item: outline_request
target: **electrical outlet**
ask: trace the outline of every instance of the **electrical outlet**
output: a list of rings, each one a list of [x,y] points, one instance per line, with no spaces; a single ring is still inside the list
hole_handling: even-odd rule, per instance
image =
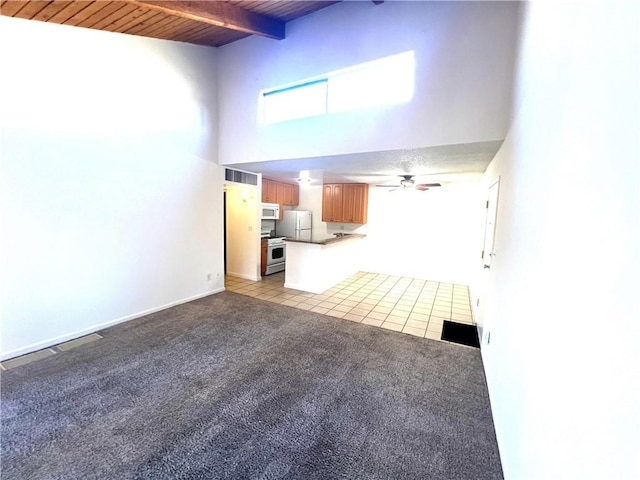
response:
[[[213,274],[209,273],[207,275],[207,281],[211,281],[212,277],[212,275]]]

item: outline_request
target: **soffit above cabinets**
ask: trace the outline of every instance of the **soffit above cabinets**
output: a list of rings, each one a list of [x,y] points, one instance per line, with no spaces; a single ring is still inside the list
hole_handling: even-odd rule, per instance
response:
[[[366,183],[371,184],[398,183],[401,175],[415,175],[415,183],[428,183],[437,182],[444,184],[467,182],[476,182],[480,179],[502,144],[502,140],[435,146],[409,149],[355,153],[321,157],[303,158],[232,164],[226,166],[262,174],[271,179],[291,183],[298,181],[301,170],[308,170],[312,185],[326,183]]]
[[[285,38],[285,23],[339,2],[335,1],[273,1],[220,0],[208,1],[158,0],[88,1],[84,0],[56,1],[28,0],[1,0],[0,14],[7,16],[94,29],[183,42],[208,46],[218,47],[252,35],[258,35],[276,39]]]

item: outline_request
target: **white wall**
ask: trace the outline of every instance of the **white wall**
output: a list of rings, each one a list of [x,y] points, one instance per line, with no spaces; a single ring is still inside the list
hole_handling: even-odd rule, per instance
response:
[[[496,258],[487,279],[485,303],[485,331],[491,331],[490,344],[484,343],[482,349],[504,471],[506,479],[640,478],[640,415],[639,350],[640,288],[640,150],[638,136],[640,129],[640,53],[638,33],[640,10],[637,2],[532,2],[526,16],[518,86],[519,112],[506,141],[486,173],[486,185],[500,174],[501,185],[496,234]]]
[[[368,221],[366,225],[331,223],[321,222],[322,204],[322,186],[313,186],[300,190],[300,210],[311,210],[313,214],[314,237],[331,236],[335,232],[367,234],[366,238],[361,242],[362,258],[360,270],[370,272],[413,277],[467,285],[471,284],[480,260],[484,208],[480,186],[476,183],[461,183],[423,192],[415,191],[399,191],[391,192],[373,187],[369,188]]]
[[[12,46],[3,50],[0,80],[2,143],[2,352],[4,358],[41,348],[162,307],[223,289],[222,220],[222,169],[216,163],[216,54],[215,49],[32,21],[0,17],[0,43]]]
[[[259,207],[261,199],[261,193],[256,186],[227,184],[225,188],[226,192],[226,230],[227,252],[227,274],[251,280],[260,280],[260,230]]]
[[[482,207],[477,183],[463,183],[422,192],[413,190],[391,192],[370,187],[365,261],[365,271],[412,277],[466,285],[470,284],[480,257],[479,239],[482,235]]]
[[[251,37],[220,48],[219,96],[220,114],[220,164],[227,164],[275,159],[300,158],[370,151],[388,150],[503,139],[509,124],[514,59],[517,47],[517,18],[520,5],[516,2],[388,2],[377,6],[369,2],[343,2],[287,24],[287,39],[276,42],[265,38]],[[258,124],[258,99],[260,90],[319,75],[408,50],[414,50],[416,58],[416,83],[414,99],[406,104],[334,114],[265,126]]]

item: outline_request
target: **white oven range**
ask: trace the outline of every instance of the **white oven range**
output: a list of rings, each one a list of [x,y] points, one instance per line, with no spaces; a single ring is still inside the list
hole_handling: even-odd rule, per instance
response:
[[[275,273],[285,270],[286,254],[286,243],[282,237],[277,238],[269,238],[267,241],[267,258],[265,275],[269,275]]]

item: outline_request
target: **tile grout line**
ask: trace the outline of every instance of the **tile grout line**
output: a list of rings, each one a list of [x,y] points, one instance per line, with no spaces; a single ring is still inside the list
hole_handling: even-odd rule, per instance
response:
[[[387,291],[378,302],[374,304],[374,306],[369,313],[373,312],[374,309],[383,302],[387,295],[385,294],[393,289],[400,280],[401,279],[397,279],[390,287]],[[396,302],[388,313],[384,313],[380,312],[381,314],[386,316],[380,321],[379,328],[386,322],[389,316],[398,303]],[[378,285],[381,285],[385,282],[390,277],[387,277],[383,282]],[[375,292],[377,290],[377,286],[373,291]],[[368,317],[368,313],[363,319]],[[383,308],[390,308],[388,307],[380,307]],[[392,303],[390,302],[384,302],[387,303]],[[393,323],[392,321],[388,323]],[[373,319],[376,320],[378,319]]]
[[[432,305],[429,316],[429,319],[427,327],[427,332],[428,330],[428,326],[431,321],[432,315],[433,315],[433,311],[437,297],[441,282],[438,282],[436,289],[436,291],[434,295],[434,299]],[[426,330],[425,332],[425,339],[426,337]],[[440,335],[441,337],[441,332]]]
[[[425,282],[420,289],[420,291],[409,312],[409,316],[408,316],[406,321],[403,327],[403,330],[409,320],[417,302],[417,298],[419,298],[421,294],[424,289],[424,287],[426,284],[426,282]],[[425,333],[426,335],[427,328],[426,326],[425,329]],[[413,284],[413,281],[412,281],[410,285]],[[427,325],[428,327],[428,323],[427,321]]]
[[[373,308],[368,312],[371,313],[376,306],[383,300],[381,298],[379,301],[374,304]],[[339,318],[343,318],[351,312],[355,307],[354,307],[343,315],[344,316]],[[362,323],[362,322],[368,315],[368,314],[364,316],[363,316],[362,320],[361,320],[357,323]],[[372,280],[369,280],[364,286],[369,285]],[[351,295],[348,295],[350,296],[344,299],[343,300],[343,301],[348,299]],[[371,293],[369,293],[365,298],[369,297]],[[352,284],[353,282],[349,283]],[[359,291],[360,289],[356,290]],[[375,291],[375,290],[376,289],[372,290]],[[341,301],[340,305],[342,303]]]
[[[415,300],[402,324],[397,324],[393,322],[388,322],[397,325],[401,325],[402,328],[398,331],[402,332],[406,326],[409,320],[409,318],[412,312],[414,307],[417,300]],[[391,311],[393,311],[397,307],[409,288],[413,283],[415,279],[411,279],[413,280],[404,288],[395,304]],[[390,313],[389,313],[381,323],[380,327],[386,323]],[[394,284],[391,290],[404,278],[408,277],[399,277],[398,281]],[[416,298],[418,298],[424,287],[424,283],[420,290],[420,292]]]

